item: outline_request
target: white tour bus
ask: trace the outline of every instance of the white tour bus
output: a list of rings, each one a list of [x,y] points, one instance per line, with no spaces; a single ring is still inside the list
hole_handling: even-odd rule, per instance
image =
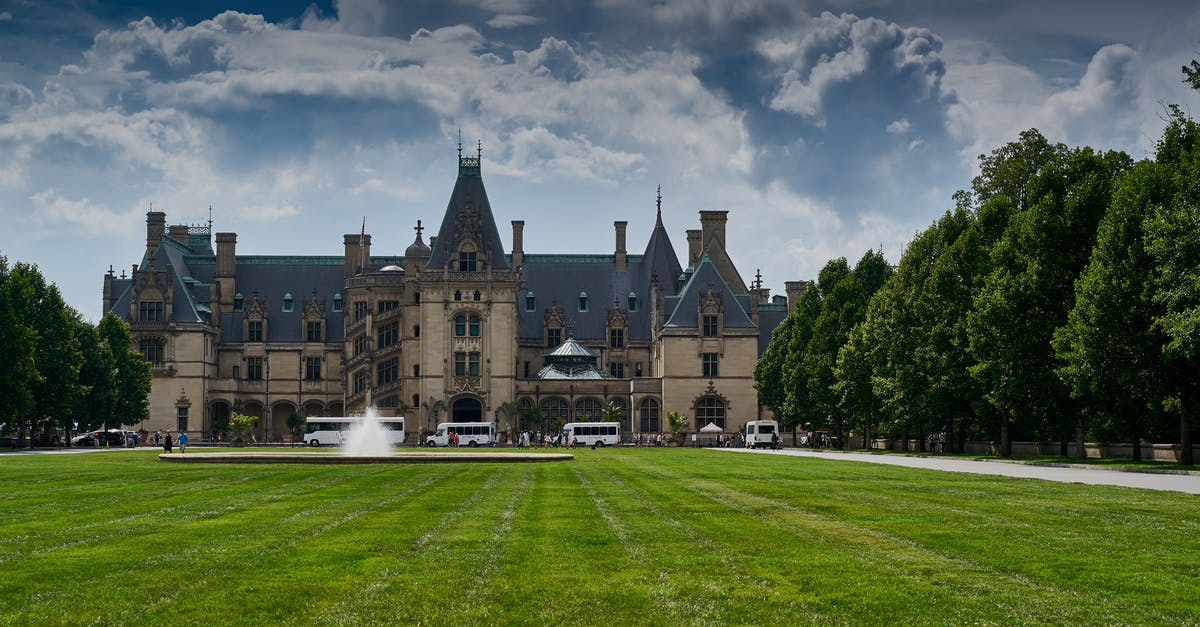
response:
[[[578,422],[565,424],[562,431],[569,445],[573,434],[577,446],[593,446],[602,447],[610,445],[619,445],[620,430],[621,422]]]
[[[449,437],[451,433],[456,433],[459,438],[459,446],[468,446],[472,447],[485,446],[494,446],[496,442],[495,424],[490,422],[459,422],[455,423],[439,423],[435,433],[427,437],[424,445],[432,447],[445,447],[450,445]]]
[[[363,425],[367,418],[363,416],[341,417],[314,417],[306,418],[304,440],[309,446],[316,447],[328,445],[339,446],[349,437],[349,431],[357,426]],[[393,446],[401,444],[405,438],[405,417],[376,417],[375,419],[384,431],[386,440]]]
[[[779,430],[778,422],[773,420],[758,420],[756,421],[748,421],[745,425],[745,446],[748,448],[757,448],[762,447],[771,448],[779,442],[778,438]]]

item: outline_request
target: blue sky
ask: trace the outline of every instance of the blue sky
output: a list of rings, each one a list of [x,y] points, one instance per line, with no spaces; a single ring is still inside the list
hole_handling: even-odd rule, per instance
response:
[[[168,223],[205,223],[211,206],[215,231],[237,231],[239,254],[342,254],[342,234],[359,232],[364,216],[375,254],[402,254],[418,219],[436,229],[453,186],[458,132],[469,146],[482,141],[484,178],[501,233],[511,246],[510,220],[525,220],[525,250],[530,253],[611,252],[614,220],[627,220],[629,250],[640,253],[654,224],[656,187],[662,185],[663,217],[678,252],[686,251],[685,229],[699,228],[698,210],[729,210],[728,249],[748,281],[759,268],[766,286],[781,294],[784,281],[813,278],[827,259],[879,248],[895,262],[909,239],[939,216],[976,172],[977,158],[1034,126],[1053,140],[1147,156],[1160,132],[1166,103],[1192,108],[1198,97],[1181,83],[1180,67],[1200,53],[1200,9],[1194,2],[893,0],[658,0],[422,2],[116,2],[0,0],[0,256],[37,265],[87,319],[99,318],[102,275],[110,265],[121,272],[140,260],[148,207],[167,212]]]

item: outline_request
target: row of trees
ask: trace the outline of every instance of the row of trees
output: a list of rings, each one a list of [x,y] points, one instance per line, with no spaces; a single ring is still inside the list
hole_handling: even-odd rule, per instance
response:
[[[913,239],[893,270],[876,251],[867,253],[852,270],[844,259],[831,260],[776,331],[754,374],[761,401],[790,426],[807,424],[836,431],[925,440],[926,433],[944,433],[951,448],[959,452],[967,439],[995,439],[1006,456],[1014,439],[1036,441],[1076,442],[1077,455],[1083,455],[1083,440],[1181,442],[1183,463],[1191,464],[1191,426],[1200,403],[1200,125],[1170,107],[1168,125],[1152,159],[1136,163],[1126,154],[1051,144],[1035,129],[981,159],[981,173],[955,197],[955,207]]]
[[[129,325],[110,312],[95,326],[64,302],[56,286],[47,282],[35,266],[17,263],[10,268],[6,258],[0,255],[0,340],[5,362],[0,369],[0,433],[27,432],[38,434],[52,432],[55,425],[68,434],[76,422],[81,430],[110,426],[131,425],[146,418],[151,381],[151,368],[144,356],[132,349]]]

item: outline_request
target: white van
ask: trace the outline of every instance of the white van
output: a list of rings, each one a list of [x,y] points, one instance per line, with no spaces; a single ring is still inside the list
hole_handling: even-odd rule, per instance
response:
[[[620,422],[584,422],[582,423],[567,423],[563,428],[563,433],[566,439],[566,444],[570,442],[573,435],[577,446],[594,446],[599,447],[619,445],[619,438]]]
[[[744,431],[745,435],[745,444],[747,448],[773,448],[779,445],[779,429],[778,422],[774,420],[758,420],[745,423]]]
[[[399,446],[405,439],[405,417],[381,417],[369,418],[362,416],[352,416],[350,417],[310,417],[306,419],[304,440],[310,447],[331,446],[341,446],[348,437],[351,430],[357,428],[374,421],[384,430],[383,439],[393,446]]]
[[[458,422],[456,423],[440,423],[434,434],[429,436],[425,441],[425,445],[431,447],[445,447],[450,445],[450,433],[458,434],[459,446],[468,446],[473,448],[480,446],[494,446],[496,442],[495,424],[490,422]]]

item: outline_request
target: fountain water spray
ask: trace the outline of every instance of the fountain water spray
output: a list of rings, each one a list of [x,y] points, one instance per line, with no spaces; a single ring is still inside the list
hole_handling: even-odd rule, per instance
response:
[[[362,421],[351,428],[344,440],[342,446],[342,456],[359,456],[376,457],[392,455],[392,448],[387,439],[387,433],[378,419],[378,411],[374,408],[369,408],[364,416]]]

